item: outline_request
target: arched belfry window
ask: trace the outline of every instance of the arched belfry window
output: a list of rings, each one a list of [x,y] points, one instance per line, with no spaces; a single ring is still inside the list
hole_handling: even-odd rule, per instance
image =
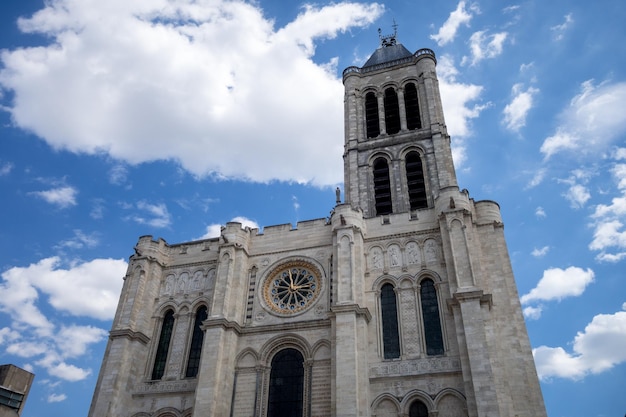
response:
[[[168,310],[165,314],[162,325],[153,368],[151,379],[156,380],[161,379],[164,374],[170,342],[174,325],[174,313],[172,310]]]
[[[366,94],[365,101],[365,110],[367,138],[374,138],[380,135],[378,103],[376,95],[373,91]]]
[[[434,283],[431,279],[425,279],[420,284],[420,298],[422,310],[424,333],[427,355],[440,355],[444,353],[444,348],[437,295]]]
[[[420,156],[417,152],[409,152],[406,156],[405,163],[406,161],[406,172],[410,209],[414,210],[427,207],[428,206],[424,174],[422,162]]]
[[[396,296],[393,285],[389,284],[384,284],[381,289],[380,301],[381,309],[381,317],[384,359],[391,359],[400,357],[400,350],[399,335],[397,315],[397,305]]]
[[[385,91],[384,98],[385,116],[385,120],[386,132],[389,134],[394,134],[400,132],[400,116],[398,98],[397,94],[394,88],[389,87]]]
[[[303,417],[304,373],[304,362],[302,354],[297,349],[287,348],[277,353],[272,360],[271,364],[270,381],[268,401],[268,411],[267,416],[276,417]]]
[[[373,173],[374,187],[375,201],[376,215],[383,215],[392,213],[391,187],[390,182],[389,167],[386,159],[381,157],[375,160],[373,166]]]
[[[415,84],[409,82],[405,87],[404,93],[405,107],[407,122],[407,129],[410,130],[421,129],[421,121],[419,109],[419,104],[417,90]]]
[[[191,378],[197,376],[198,371],[199,369],[202,346],[203,342],[204,332],[201,327],[202,323],[208,318],[207,309],[204,305],[198,308],[195,317],[187,365],[185,376]]]
[[[411,405],[409,411],[409,417],[428,417],[428,410],[426,406],[423,402],[419,400],[415,400]]]

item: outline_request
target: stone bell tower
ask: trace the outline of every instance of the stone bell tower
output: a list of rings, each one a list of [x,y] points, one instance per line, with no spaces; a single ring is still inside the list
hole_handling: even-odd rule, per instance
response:
[[[402,239],[409,241],[421,235],[437,236],[431,241],[421,239],[421,274],[437,274],[441,280],[435,283],[440,304],[444,344],[437,346],[423,316],[419,357],[428,358],[441,354],[448,356],[459,355],[465,401],[464,410],[446,414],[442,405],[438,415],[499,416],[546,416],[545,410],[504,236],[499,205],[492,201],[473,201],[467,191],[458,187],[437,79],[435,53],[429,49],[420,49],[413,54],[397,41],[395,32],[392,36],[380,36],[381,44],[362,67],[348,67],[343,71],[345,116],[344,184],[346,204],[361,211],[368,226],[364,244],[384,234],[388,243]],[[397,275],[392,271],[394,263],[411,263],[410,242],[400,252],[402,260],[394,261],[393,244],[386,254],[383,245],[381,275]],[[399,357],[408,359],[412,348],[403,339],[409,329],[405,327],[400,338]],[[430,267],[425,259],[439,250],[443,251],[438,265]],[[364,247],[371,271],[376,254]],[[413,273],[409,264],[398,275]],[[397,297],[401,301],[401,290],[395,287]]]

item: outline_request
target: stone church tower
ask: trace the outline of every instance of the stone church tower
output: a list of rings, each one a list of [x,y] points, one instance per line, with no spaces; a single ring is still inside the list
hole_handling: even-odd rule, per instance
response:
[[[261,232],[232,222],[223,227],[220,238],[173,244],[148,236],[140,237],[130,262],[89,414],[93,417],[382,417],[395,416],[418,417],[538,417],[546,415],[504,237],[499,207],[494,201],[475,201],[458,186],[439,92],[434,52],[425,48],[411,54],[394,36],[381,36],[381,44],[362,68],[350,67],[344,71],[345,103],[344,203],[337,190],[337,202],[329,218],[267,227]]]

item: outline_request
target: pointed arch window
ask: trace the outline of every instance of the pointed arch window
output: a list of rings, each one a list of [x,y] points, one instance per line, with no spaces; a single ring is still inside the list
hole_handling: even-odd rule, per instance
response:
[[[421,121],[419,109],[419,105],[417,91],[415,84],[409,83],[405,86],[404,95],[406,116],[407,118],[407,129],[410,130],[421,129]]]
[[[174,313],[172,310],[168,310],[165,314],[162,325],[153,369],[151,379],[158,380],[162,378],[164,374],[172,332],[174,325]]]
[[[400,132],[400,116],[398,98],[397,94],[394,88],[390,87],[385,90],[384,98],[385,116],[385,120],[386,132],[389,134],[394,134]]]
[[[185,376],[189,378],[196,377],[200,366],[200,359],[203,341],[204,333],[201,327],[202,323],[208,318],[206,306],[200,306],[196,312],[188,360]]]
[[[414,210],[427,207],[428,205],[423,168],[422,162],[420,156],[417,152],[409,152],[406,156],[405,160],[408,191],[409,197],[410,209]]]
[[[389,284],[384,284],[381,289],[381,315],[384,359],[391,359],[400,357],[400,350],[399,335],[397,315],[397,305],[396,296],[393,285]]]
[[[367,138],[374,138],[379,136],[380,132],[379,119],[378,102],[375,92],[370,92],[366,94],[365,101],[365,109]]]
[[[420,284],[420,296],[422,311],[424,331],[427,355],[442,355],[444,352],[444,348],[439,309],[436,290],[432,279],[425,279]]]
[[[376,215],[392,214],[391,186],[390,183],[389,167],[386,159],[381,157],[376,159],[373,166],[374,187],[375,201]]]
[[[304,379],[304,362],[302,354],[295,349],[289,348],[280,351],[274,357],[271,362],[270,383],[268,401],[268,416],[277,417],[303,417]]]
[[[415,400],[411,405],[409,411],[409,417],[427,417],[429,416],[427,407],[426,406],[422,401],[418,400]]]

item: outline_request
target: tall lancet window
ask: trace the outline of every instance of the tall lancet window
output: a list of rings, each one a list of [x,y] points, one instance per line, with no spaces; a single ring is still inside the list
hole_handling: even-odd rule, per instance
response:
[[[397,315],[397,306],[396,295],[393,286],[390,284],[384,284],[381,289],[381,315],[384,358],[387,359],[391,359],[400,357],[400,350],[399,335]]]
[[[407,155],[405,160],[406,164],[406,172],[410,209],[414,210],[428,207],[423,168],[422,162],[420,156],[417,152],[409,152]]]
[[[366,94],[365,101],[365,108],[366,124],[367,138],[374,138],[380,135],[379,117],[378,104],[377,98],[375,93],[371,92]]]
[[[420,297],[423,317],[424,333],[425,338],[427,355],[440,355],[444,353],[444,348],[437,295],[434,283],[431,279],[425,279],[420,284]]]
[[[174,324],[174,313],[172,310],[168,310],[164,316],[160,335],[151,379],[156,380],[160,379],[163,377],[168,354],[169,346]]]
[[[392,214],[392,208],[391,191],[389,171],[387,160],[384,158],[378,158],[374,161],[373,172],[376,215]]]
[[[384,99],[385,113],[385,118],[386,132],[389,134],[394,134],[400,132],[400,116],[398,98],[397,94],[394,88],[389,87],[385,91]]]
[[[421,129],[421,121],[419,109],[419,105],[417,91],[415,84],[410,83],[406,85],[404,93],[405,106],[407,121],[407,129],[410,130]]]
[[[203,321],[207,319],[207,309],[205,306],[201,306],[196,312],[188,360],[186,372],[185,376],[191,378],[197,376],[198,371],[199,369],[201,352],[202,348],[204,333],[201,327]]]
[[[268,397],[268,409],[267,416],[276,417],[303,417],[304,383],[304,362],[302,354],[295,349],[287,348],[277,353],[272,360],[271,365],[269,394]]]

